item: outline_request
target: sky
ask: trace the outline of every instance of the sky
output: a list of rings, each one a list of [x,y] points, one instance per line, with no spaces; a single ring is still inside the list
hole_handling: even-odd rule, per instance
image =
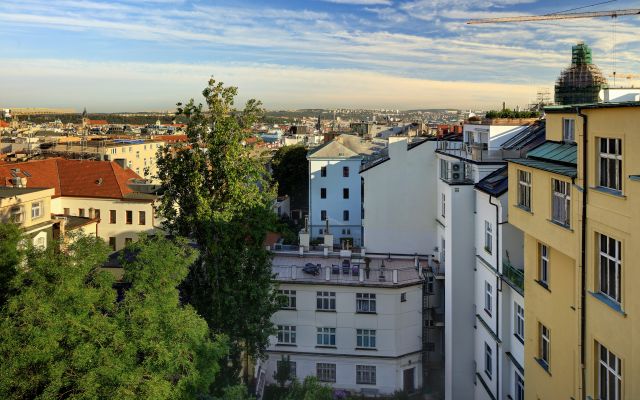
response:
[[[209,77],[239,88],[238,104],[255,97],[268,109],[329,108],[375,108],[398,109],[440,108],[485,109],[500,107],[504,101],[509,107],[523,106],[535,100],[538,90],[551,88],[562,69],[570,63],[571,46],[582,40],[592,47],[595,61],[605,73],[640,74],[640,16],[484,25],[466,25],[465,20],[475,18],[554,13],[598,3],[606,0],[271,0],[112,0],[22,0],[0,2],[0,107],[67,107],[94,112],[173,110],[177,102],[194,98],[198,101]],[[640,1],[619,0],[576,11],[640,8]]]

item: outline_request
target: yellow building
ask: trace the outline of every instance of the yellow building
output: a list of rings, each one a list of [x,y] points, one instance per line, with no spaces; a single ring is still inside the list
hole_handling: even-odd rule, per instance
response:
[[[634,157],[634,149],[640,150],[640,134],[637,123],[640,112],[640,102],[551,107],[547,108],[547,142],[528,153],[526,158],[509,160],[510,202],[509,221],[525,233],[525,374],[527,399],[636,399],[640,396],[640,362],[640,320],[637,315],[640,310],[640,294],[634,294],[634,282],[640,282],[640,272],[626,260],[640,259],[640,160]]]

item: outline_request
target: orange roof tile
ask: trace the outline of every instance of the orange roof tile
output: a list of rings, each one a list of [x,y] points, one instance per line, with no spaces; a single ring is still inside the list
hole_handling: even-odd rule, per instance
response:
[[[55,189],[54,197],[66,196],[75,197],[107,198],[122,199],[134,191],[129,188],[127,184],[130,178],[141,179],[138,175],[130,169],[124,169],[112,161],[74,160],[59,158],[53,158],[19,163],[0,164],[0,186],[12,186],[11,179],[14,174],[18,176],[27,178],[27,187],[43,187]],[[16,172],[17,167],[21,172]]]
[[[88,125],[107,125],[108,123],[108,121],[106,120],[94,120],[88,119],[87,122]]]

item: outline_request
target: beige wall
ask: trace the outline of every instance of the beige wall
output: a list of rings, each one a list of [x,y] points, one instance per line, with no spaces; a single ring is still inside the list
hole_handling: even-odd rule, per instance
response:
[[[54,194],[54,189],[44,189],[39,191],[20,195],[10,198],[0,199],[0,221],[7,222],[11,220],[12,209],[16,206],[21,207],[22,217],[21,226],[27,228],[40,223],[51,220],[51,198]],[[33,204],[41,202],[41,209],[40,216],[36,218],[32,218],[32,210]]]

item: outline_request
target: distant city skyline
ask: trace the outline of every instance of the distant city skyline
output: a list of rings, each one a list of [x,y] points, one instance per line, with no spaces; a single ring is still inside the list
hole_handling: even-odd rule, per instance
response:
[[[480,26],[464,25],[469,18],[557,12],[587,5],[584,1],[514,0],[320,0],[297,2],[291,0],[253,1],[128,0],[108,1],[57,0],[54,4],[40,0],[0,3],[0,45],[4,51],[0,68],[0,107],[67,107],[94,112],[173,110],[176,102],[199,98],[209,76],[239,88],[239,100],[259,98],[267,109],[331,108],[406,109],[431,108],[496,109],[505,101],[508,107],[522,106],[534,100],[539,88],[551,88],[560,71],[570,62],[570,47],[580,40],[592,46],[595,61],[607,76],[615,70],[621,74],[640,73],[640,17],[607,18]],[[584,10],[635,8],[638,2],[621,0]]]

